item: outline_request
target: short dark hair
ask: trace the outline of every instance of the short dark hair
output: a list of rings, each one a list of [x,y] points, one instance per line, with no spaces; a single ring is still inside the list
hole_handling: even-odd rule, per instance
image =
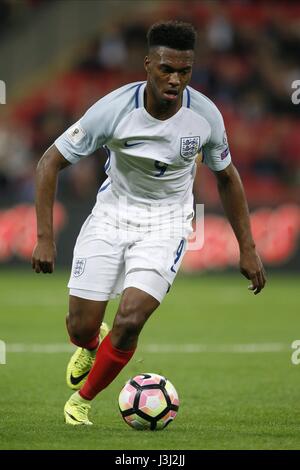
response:
[[[197,35],[196,31],[192,24],[184,22],[178,21],[168,21],[166,22],[158,22],[152,25],[148,31],[147,36],[148,45],[149,49],[152,47],[163,46],[179,50],[194,50],[196,41]]]

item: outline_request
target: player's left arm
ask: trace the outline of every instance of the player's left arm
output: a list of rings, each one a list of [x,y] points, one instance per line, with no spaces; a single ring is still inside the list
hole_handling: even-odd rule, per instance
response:
[[[240,254],[240,271],[247,279],[251,280],[251,284],[250,289],[253,290],[255,295],[259,293],[264,288],[266,281],[266,274],[262,262],[256,249],[251,230],[249,212],[248,206],[242,182],[238,172],[234,165],[231,162],[225,169],[218,171],[213,171],[217,179],[218,189],[223,206],[227,217],[232,227],[239,244]]]

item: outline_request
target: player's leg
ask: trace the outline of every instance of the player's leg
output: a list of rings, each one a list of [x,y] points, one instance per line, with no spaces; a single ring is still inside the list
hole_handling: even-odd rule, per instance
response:
[[[92,366],[94,361],[99,342],[103,340],[109,330],[107,325],[103,322],[107,301],[92,300],[78,297],[74,295],[70,295],[69,300],[69,312],[66,319],[66,323],[71,342],[79,347],[72,356],[68,364],[66,378],[67,384],[71,389],[78,390],[83,385]],[[71,292],[81,295],[79,290]]]
[[[108,300],[93,300],[79,297],[75,295],[69,295],[69,312],[66,318],[66,322],[67,328],[71,341],[78,346],[88,349],[95,349],[98,345],[98,338],[100,329],[104,316]],[[80,295],[80,290],[71,289],[71,293]]]
[[[108,332],[108,327],[103,321],[106,306],[108,301],[116,292],[116,283],[123,269],[122,245],[114,240],[114,233],[102,233],[102,227],[97,218],[91,215],[84,224],[77,239],[75,247],[71,273],[68,285],[70,292],[69,313],[67,317],[67,327],[71,340],[78,348],[71,358],[67,368],[67,383],[70,388],[77,390],[82,386],[92,365],[99,343]]]
[[[128,362],[134,353],[140,331],[151,314],[158,306],[160,302],[149,294],[132,286],[124,290],[114,323],[112,330],[101,343],[96,354],[96,359],[84,385],[79,392],[75,392],[67,402],[64,409],[65,419],[67,424],[76,425],[87,425],[92,424],[88,418],[88,414],[90,407],[90,401],[102,390],[110,384]]]
[[[106,337],[101,344],[97,352],[95,362],[86,382],[79,392],[80,396],[86,400],[92,400],[98,393],[109,385],[129,361],[133,355],[137,345],[138,337],[143,327],[147,320],[160,304],[159,300],[148,293],[135,287],[129,287],[124,290],[111,332]]]
[[[124,250],[126,245],[119,240],[112,226],[110,232],[104,231],[102,226],[105,221],[105,216],[101,219],[90,216],[82,228],[75,247],[71,276],[68,285],[70,292],[70,310],[67,320],[67,326],[71,339],[79,348],[71,359],[67,372],[67,380],[69,387],[78,389],[86,380],[93,362],[98,342],[99,327],[103,332],[103,318],[108,300],[122,291],[122,275],[124,278]],[[65,405],[64,411],[65,421],[69,424],[75,425],[82,424],[90,424],[87,414],[89,407],[88,403],[83,403],[81,398],[76,392],[70,398]]]
[[[122,297],[114,322],[112,330],[111,329],[110,339],[113,346],[121,350],[136,350],[139,335],[143,327],[150,316],[157,308],[160,304],[160,300],[154,297],[140,288],[132,287],[127,287],[124,291]],[[143,276],[143,272],[139,275]]]
[[[69,312],[66,319],[67,328],[71,341],[78,346],[78,347],[68,363],[66,379],[69,387],[75,390],[79,389],[85,382],[94,362],[99,342],[99,336],[102,341],[108,332],[108,328],[103,329],[103,319],[108,301],[103,301],[81,298],[74,295],[70,295],[69,300]],[[89,420],[87,415],[90,407],[88,404],[77,403],[76,398],[72,398],[65,404],[64,411],[65,421],[69,424],[83,424],[87,425],[92,424]],[[74,293],[79,294],[79,291],[71,290]]]

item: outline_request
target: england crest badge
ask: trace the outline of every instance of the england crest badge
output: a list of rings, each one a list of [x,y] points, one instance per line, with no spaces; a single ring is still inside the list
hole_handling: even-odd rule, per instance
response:
[[[199,152],[200,148],[200,137],[198,136],[193,136],[191,137],[182,137],[181,140],[180,154],[183,159],[187,160],[193,157]]]
[[[74,277],[78,277],[82,275],[84,271],[86,262],[86,259],[82,258],[77,258],[74,263],[73,271],[73,275]]]

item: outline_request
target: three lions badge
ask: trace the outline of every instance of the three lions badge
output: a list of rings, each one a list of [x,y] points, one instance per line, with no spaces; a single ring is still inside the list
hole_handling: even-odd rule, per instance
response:
[[[84,258],[77,258],[74,263],[73,270],[73,275],[74,277],[78,277],[82,275],[84,271],[86,263],[86,259]]]
[[[198,136],[193,136],[191,137],[182,137],[181,140],[180,153],[181,157],[185,160],[188,160],[194,157],[200,150],[200,137]]]

